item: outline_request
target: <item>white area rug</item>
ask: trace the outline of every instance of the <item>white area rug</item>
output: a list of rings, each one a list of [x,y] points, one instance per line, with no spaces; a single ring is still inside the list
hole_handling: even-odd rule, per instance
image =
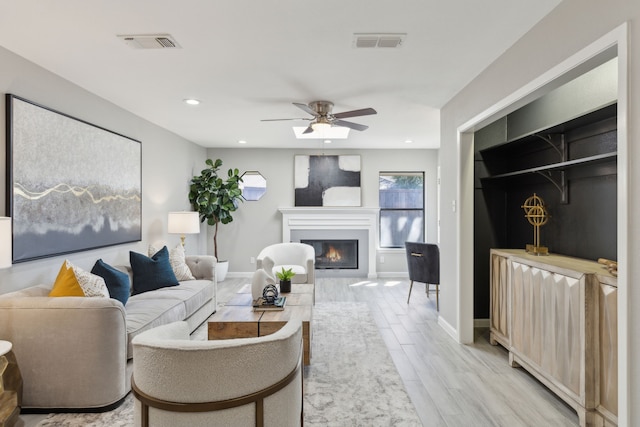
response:
[[[100,413],[89,413],[51,414],[44,420],[39,423],[37,427],[50,427],[54,426],[59,427],[128,427],[133,426],[133,399],[130,393],[126,398],[122,405],[112,411]]]
[[[335,302],[331,303],[317,303],[314,309],[311,365],[305,368],[304,397],[305,426],[422,426],[420,421],[366,303]]]
[[[317,303],[314,309],[311,365],[305,368],[304,397],[305,426],[341,427],[354,426],[421,426],[420,420],[405,390],[401,379],[381,337],[366,303],[337,302],[333,303]],[[52,414],[39,424],[40,427],[62,426],[67,427],[124,427],[133,425],[133,407],[131,394],[121,406],[113,411],[96,414]]]

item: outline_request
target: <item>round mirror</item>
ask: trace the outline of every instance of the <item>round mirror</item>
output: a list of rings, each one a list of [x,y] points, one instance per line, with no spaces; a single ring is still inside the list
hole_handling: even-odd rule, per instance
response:
[[[267,183],[265,178],[257,171],[246,171],[242,176],[243,183],[241,183],[242,195],[245,200],[250,201],[256,201],[260,199],[266,192]]]

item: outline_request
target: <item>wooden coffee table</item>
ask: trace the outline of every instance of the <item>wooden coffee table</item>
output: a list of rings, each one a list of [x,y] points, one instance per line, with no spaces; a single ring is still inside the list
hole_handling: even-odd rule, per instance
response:
[[[303,360],[305,365],[309,365],[311,357],[311,328],[314,288],[314,284],[292,284],[291,292],[282,294],[287,297],[285,309],[281,311],[253,311],[250,285],[246,284],[229,301],[212,316],[208,323],[208,339],[242,338],[263,336],[276,332],[290,320],[296,318],[302,320],[303,336]]]

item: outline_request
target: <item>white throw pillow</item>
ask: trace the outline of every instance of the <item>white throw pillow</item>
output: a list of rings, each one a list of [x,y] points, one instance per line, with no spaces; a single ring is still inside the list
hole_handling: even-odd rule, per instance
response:
[[[66,267],[72,269],[75,276],[86,297],[101,297],[110,298],[109,291],[103,278],[82,269],[72,264],[70,261],[66,260]]]
[[[174,249],[169,250],[169,261],[173,271],[178,281],[195,280],[195,278],[192,273],[186,262],[186,256],[184,248],[180,243]],[[162,246],[158,247],[154,245],[150,245],[149,250],[149,256],[152,256],[162,248]]]

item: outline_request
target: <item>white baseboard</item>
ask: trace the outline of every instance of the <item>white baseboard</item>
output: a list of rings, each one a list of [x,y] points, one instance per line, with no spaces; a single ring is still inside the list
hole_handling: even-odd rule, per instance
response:
[[[489,320],[488,318],[477,318],[479,319],[474,319],[474,328],[489,328],[490,325]]]
[[[458,331],[445,320],[442,316],[438,316],[438,325],[442,327],[456,342],[460,342]]]
[[[404,272],[377,272],[377,274],[378,278],[408,278],[408,274],[405,270]]]
[[[252,278],[254,273],[253,271],[251,272],[228,272],[226,276],[226,277],[233,278]]]
[[[405,270],[404,272],[378,272],[377,274],[378,278],[408,278],[408,274]],[[229,271],[226,276],[230,278],[250,278],[254,275],[254,271],[246,272],[233,272]]]

